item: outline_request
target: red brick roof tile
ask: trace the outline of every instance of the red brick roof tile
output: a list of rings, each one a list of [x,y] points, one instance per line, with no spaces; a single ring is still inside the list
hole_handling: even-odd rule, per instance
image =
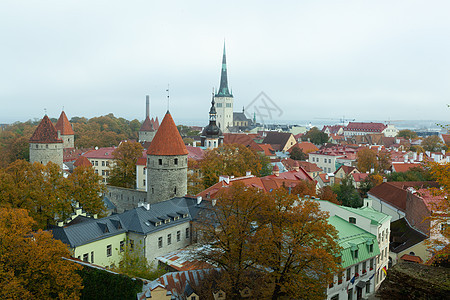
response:
[[[74,163],[75,168],[76,167],[83,166],[87,166],[92,167],[92,165],[90,161],[85,157],[84,156],[80,156]]]
[[[55,126],[56,130],[59,130],[61,135],[74,135],[74,132],[70,123],[64,111],[63,110]]]
[[[30,143],[63,143],[62,139],[58,139],[58,134],[56,129],[51,121],[48,117],[46,114],[38,126],[30,139]]]
[[[166,114],[160,125],[158,130],[149,147],[147,151],[147,155],[187,155],[188,153],[187,149],[168,110]]]

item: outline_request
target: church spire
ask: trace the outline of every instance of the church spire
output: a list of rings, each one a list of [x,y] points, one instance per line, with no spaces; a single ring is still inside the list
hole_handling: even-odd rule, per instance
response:
[[[227,75],[226,56],[225,47],[225,43],[224,41],[223,56],[222,63],[221,76],[220,87],[217,94],[215,95],[218,97],[232,97],[232,95],[229,90],[228,85]]]

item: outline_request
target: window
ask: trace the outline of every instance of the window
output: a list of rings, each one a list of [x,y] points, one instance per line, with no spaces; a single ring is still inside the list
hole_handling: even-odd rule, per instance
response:
[[[95,161],[95,166],[98,166],[98,161]]]
[[[374,259],[371,259],[370,262],[369,266],[371,271],[372,269],[373,271]]]
[[[338,275],[338,284],[341,284],[342,283],[342,279],[343,275],[344,274],[340,273]]]
[[[92,250],[91,255],[91,263],[94,263],[94,253]]]
[[[167,244],[170,245],[171,243],[171,234],[168,234],[167,237]]]
[[[186,228],[186,239],[188,239],[190,235],[190,228]]]
[[[105,176],[105,170],[102,170],[102,176]]]
[[[367,281],[366,284],[366,294],[370,293],[370,281]]]
[[[89,255],[90,254],[87,253],[83,254],[83,261],[85,262],[89,262],[89,258],[88,260],[89,256]]]
[[[124,241],[120,241],[120,249],[119,247],[121,253],[122,252],[124,251]]]
[[[112,245],[107,245],[106,251],[107,255],[107,257],[111,256],[112,254]]]
[[[105,166],[105,161],[102,161],[102,166]]]
[[[339,294],[334,295],[332,298],[331,296],[331,300],[339,300]]]
[[[106,166],[109,166],[109,161],[106,161]]]
[[[349,223],[356,224],[356,218],[352,217],[349,217]]]
[[[178,188],[174,187],[174,193],[176,196],[177,189]]]
[[[177,241],[178,243],[181,239],[181,231],[177,231]]]
[[[223,107],[222,106],[222,103],[216,103],[216,107],[219,108]]]
[[[178,158],[175,158],[174,160],[174,164],[177,165],[178,165]]]
[[[146,184],[146,180],[144,178],[143,182],[143,186],[147,185]]]
[[[362,265],[362,273],[365,274],[366,272],[366,268],[367,266],[365,260]]]
[[[231,107],[231,103],[226,103],[226,107]]]
[[[346,281],[349,281],[351,278],[350,279],[351,275],[351,270],[349,267],[346,271]]]
[[[192,300],[196,300],[196,296],[191,296],[190,300],[191,299]]]
[[[348,300],[352,300],[353,298],[353,288],[352,288],[348,290]]]
[[[95,174],[98,174],[98,171],[99,170],[95,169]]]
[[[162,248],[163,244],[163,239],[164,238],[160,237],[158,239],[158,248]]]
[[[373,252],[373,244],[372,244],[370,245],[369,246],[369,252]]]
[[[359,264],[356,264],[354,267],[354,271],[355,275],[354,276],[358,277],[359,275]]]
[[[162,159],[158,159],[158,164],[161,165],[162,165]]]

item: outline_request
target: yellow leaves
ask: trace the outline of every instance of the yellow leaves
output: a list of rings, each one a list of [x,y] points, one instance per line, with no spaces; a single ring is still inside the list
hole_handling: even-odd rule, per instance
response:
[[[128,188],[134,188],[136,184],[136,163],[139,158],[142,157],[143,148],[140,143],[136,142],[125,141],[121,143],[119,147],[114,150],[112,154],[115,160],[115,166],[110,170],[109,184],[116,186]]]

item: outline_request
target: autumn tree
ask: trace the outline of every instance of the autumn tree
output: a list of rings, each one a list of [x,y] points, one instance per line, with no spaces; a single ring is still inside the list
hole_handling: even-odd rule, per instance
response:
[[[375,169],[377,166],[377,157],[375,151],[372,150],[368,148],[361,148],[357,153],[357,168],[359,171],[364,173],[371,170],[372,169],[376,170]]]
[[[241,184],[235,184],[220,194],[215,205],[208,213],[209,218],[204,218],[196,224],[201,243],[208,244],[198,254],[200,258],[221,267],[222,276],[218,286],[232,299],[239,299],[241,290],[245,287],[250,287],[254,293],[252,297],[256,299],[303,299],[324,299],[325,285],[339,269],[339,248],[336,243],[337,231],[327,223],[327,213],[320,211],[317,201],[311,199],[301,200],[295,195],[282,188],[269,193],[263,193],[260,189],[247,187]]]
[[[433,179],[430,173],[429,168],[425,168],[421,165],[419,165],[419,166],[411,168],[408,170],[404,172],[393,172],[390,174],[386,175],[387,181],[429,181],[433,180]]]
[[[270,168],[270,162],[267,157],[265,157],[242,145],[236,144],[227,144],[205,152],[205,157],[200,162],[200,169],[203,176],[203,184],[206,188],[216,183],[217,183],[220,175],[243,176],[250,170],[252,174],[257,176],[266,174]]]
[[[25,209],[0,208],[0,299],[23,299],[27,298],[42,299],[78,299],[82,288],[81,278],[75,271],[81,269],[79,265],[63,259],[63,257],[70,257],[69,249],[61,241],[52,239],[51,233],[42,231],[32,232],[33,220]]]
[[[357,190],[353,185],[353,180],[351,176],[347,175],[338,184],[334,184],[332,187],[333,192],[337,195],[337,200],[343,204],[341,205],[352,207],[362,207],[362,200]]]
[[[313,127],[301,137],[302,141],[309,141],[314,144],[317,145],[322,145],[328,142],[329,138],[327,134],[324,132],[323,132],[316,127]]]
[[[433,152],[440,151],[445,147],[439,136],[435,135],[434,135],[426,137],[422,142],[421,145],[424,149],[424,150]]]
[[[187,177],[188,181],[187,192],[188,195],[196,195],[205,189],[202,178],[201,179],[200,165],[198,161],[192,159],[188,159],[188,173]]]
[[[306,161],[304,160],[308,159],[308,154],[304,153],[302,149],[298,147],[294,147],[291,152],[290,154],[290,158],[295,160]]]
[[[68,198],[78,201],[83,210],[92,215],[96,214],[100,217],[104,216],[105,210],[105,206],[103,202],[103,194],[106,190],[106,188],[103,184],[99,184],[103,177],[95,173],[93,168],[88,166],[79,166],[74,169],[73,173],[69,175],[68,179],[70,186]]]
[[[310,196],[316,196],[316,183],[312,181],[303,180],[299,180],[299,182],[292,188],[291,193],[300,197],[303,197],[307,195]]]
[[[337,200],[337,196],[333,191],[331,186],[322,186],[324,187],[320,188],[317,194],[317,197],[322,200],[326,200],[335,204],[340,205],[342,204]]]
[[[114,164],[110,171],[110,175],[108,181],[110,185],[127,188],[135,188],[136,184],[136,165],[137,161],[143,154],[143,148],[141,144],[137,142],[123,141],[112,153],[114,160]]]
[[[413,131],[408,129],[403,129],[405,130],[400,130],[397,135],[397,137],[402,137],[406,139],[413,139],[418,137],[417,133]]]
[[[75,200],[82,203],[87,207],[86,211],[89,213],[96,213],[100,210],[103,203],[99,197],[98,192],[102,191],[101,183],[93,176],[81,175],[81,170],[77,171],[70,179],[65,178],[59,166],[50,162],[45,166],[37,162],[32,164],[23,160],[17,160],[4,169],[0,169],[0,207],[27,209],[36,222],[37,228],[45,229],[50,225],[55,224],[58,219],[63,220],[69,216],[73,211],[72,205]]]
[[[371,174],[368,176],[361,182],[358,190],[362,199],[367,197],[367,192],[374,187],[377,186],[383,182],[383,178],[381,175],[377,174]]]

